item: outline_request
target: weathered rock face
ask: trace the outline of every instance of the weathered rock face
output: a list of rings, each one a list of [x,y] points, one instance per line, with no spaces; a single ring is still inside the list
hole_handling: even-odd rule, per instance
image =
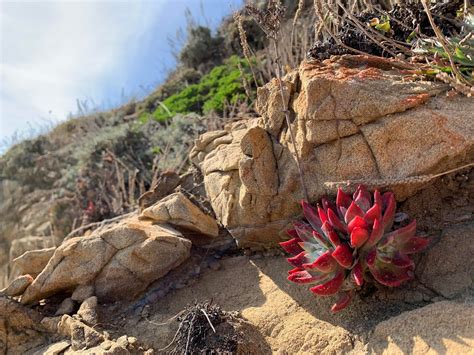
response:
[[[145,209],[139,218],[146,219],[150,219],[158,223],[168,223],[177,227],[181,227],[202,234],[212,237],[216,237],[219,232],[217,222],[211,216],[207,215],[195,205],[181,192],[176,192],[164,198],[155,204]]]
[[[447,87],[443,84],[424,81],[413,81],[412,76],[385,59],[374,60],[359,56],[346,56],[319,63],[303,63],[298,71],[287,75],[285,83],[285,99],[290,108],[297,149],[300,156],[310,200],[315,201],[325,193],[334,193],[325,187],[325,182],[355,179],[375,179],[402,178],[440,172],[460,165],[474,156],[474,123],[472,119],[474,99],[465,97],[448,98],[445,94]],[[208,132],[198,139],[190,156],[203,173],[206,190],[218,220],[231,232],[241,246],[255,248],[271,246],[287,236],[282,235],[286,225],[299,213],[298,201],[303,197],[288,128],[280,108],[279,86],[275,80],[259,89],[257,107],[262,117],[257,120],[240,122],[229,126],[224,131]],[[414,194],[421,185],[393,187],[398,199],[404,199]]]
[[[18,257],[14,259],[10,262],[11,268],[10,278],[20,275],[28,274],[35,277],[42,271],[49,261],[53,255],[56,248],[52,247],[50,248],[27,251]],[[42,239],[47,240],[46,237]]]
[[[432,304],[416,310],[407,312],[383,322],[379,323],[376,327],[373,335],[369,341],[369,345],[373,353],[396,354],[471,354],[474,346],[474,329],[473,325],[474,309],[471,304],[444,301]]]
[[[88,237],[72,238],[58,247],[46,267],[26,290],[21,299],[22,303],[31,303],[61,291],[72,291],[77,287],[83,285],[93,285],[98,299],[112,300],[117,299],[132,298],[141,292],[152,282],[163,276],[181,263],[190,255],[191,241],[183,238],[180,233],[170,228],[165,228],[132,218],[116,226]]]
[[[426,286],[447,298],[453,298],[472,286],[474,282],[474,245],[472,241],[474,237],[474,223],[471,222],[447,228],[443,233],[438,243],[432,248],[428,250],[419,268],[419,280]]]
[[[35,311],[25,307],[15,301],[4,296],[0,296],[0,353],[5,354],[22,354],[47,342],[48,337],[45,328],[40,324],[42,316]]]

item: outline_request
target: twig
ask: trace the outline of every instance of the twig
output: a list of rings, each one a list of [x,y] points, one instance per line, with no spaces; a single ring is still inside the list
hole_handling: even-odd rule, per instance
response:
[[[185,312],[183,311],[185,310],[178,312],[177,314],[170,318],[165,322],[161,323],[157,323],[152,321],[147,318],[146,319],[149,323],[154,325],[157,326],[163,326],[168,324],[173,320],[178,317]]]
[[[277,67],[277,79],[279,84],[279,88],[281,99],[282,111],[284,112],[293,147],[295,154],[296,162],[299,173],[300,180],[303,191],[304,197],[309,202],[309,197],[307,189],[305,184],[303,172],[301,165],[299,154],[297,150],[295,136],[292,128],[288,109],[285,101],[281,71],[281,67],[278,56],[278,51],[276,41],[275,39],[272,39],[274,46],[274,48],[276,55],[275,63]]]
[[[191,332],[196,315],[197,314],[194,314],[192,319],[189,325],[187,340],[186,344],[185,353],[186,355],[188,352],[188,350],[190,338]]]
[[[421,183],[425,183],[437,178],[469,167],[474,166],[474,162],[441,173],[408,177],[402,178],[373,179],[366,179],[350,180],[335,182],[326,182],[324,185],[330,189],[342,186],[349,186],[361,184],[373,187],[383,187],[397,185],[401,185]]]
[[[182,321],[179,325],[179,326],[171,342],[164,348],[157,350],[159,351],[163,351],[169,348],[174,343],[179,332],[183,324],[183,323]]]
[[[455,76],[458,81],[464,84],[471,85],[467,82],[459,71],[455,63],[445,38],[438,27],[435,23],[430,10],[428,6],[427,0],[422,0],[421,2],[424,8],[429,20],[431,26],[434,32],[445,52],[448,57],[450,64],[452,70]]]
[[[204,310],[205,309],[200,309],[203,314],[204,314],[210,325],[214,333],[216,333],[216,331],[207,314]]]

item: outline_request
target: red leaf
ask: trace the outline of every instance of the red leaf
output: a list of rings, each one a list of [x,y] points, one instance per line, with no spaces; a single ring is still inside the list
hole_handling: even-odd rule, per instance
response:
[[[287,259],[288,262],[292,265],[298,268],[302,268],[303,266],[303,264],[308,263],[308,262],[305,251],[302,252],[295,256]]]
[[[341,243],[337,234],[333,229],[329,222],[325,222],[322,227],[322,229],[327,238],[329,239],[334,247],[336,247]]]
[[[354,218],[357,216],[363,217],[364,216],[364,212],[360,209],[360,207],[354,202],[353,201],[347,210],[346,213],[344,217],[346,223],[348,224]]]
[[[352,230],[350,238],[351,246],[356,249],[360,248],[369,238],[369,232],[364,228],[357,227]]]
[[[412,237],[403,246],[400,250],[400,252],[407,254],[411,254],[416,253],[424,249],[430,244],[431,240],[430,238],[416,237]]]
[[[379,190],[375,190],[374,193],[374,204],[377,204],[382,207],[383,206],[383,202],[382,197]]]
[[[395,267],[400,267],[404,268],[409,267],[414,267],[414,263],[410,258],[408,255],[400,253],[401,252],[397,252],[392,255],[388,256],[384,256],[383,254],[378,254],[378,260],[382,261],[380,262],[391,264],[397,266]]]
[[[321,222],[323,226],[324,224],[328,219],[328,218],[324,210],[319,206],[317,207],[318,211],[319,218],[321,221]]]
[[[341,293],[338,299],[331,309],[332,312],[335,313],[340,311],[347,307],[351,302],[353,297],[353,292],[344,292],[342,293]]]
[[[302,252],[303,250],[299,244],[301,241],[301,239],[299,238],[294,238],[287,241],[279,243],[282,248],[288,253],[293,254],[298,254]]]
[[[373,224],[372,232],[371,233],[368,241],[364,244],[363,249],[366,250],[376,245],[384,235],[384,232],[382,224],[380,223],[378,219],[376,219]]]
[[[301,202],[303,210],[303,213],[306,219],[313,228],[317,230],[322,226],[321,220],[319,218],[316,209],[307,202],[303,200]]]
[[[329,243],[328,243],[327,239],[323,238],[325,237],[323,236],[317,232],[313,230],[313,238],[322,246],[327,249],[331,248],[330,247]]]
[[[344,233],[347,233],[347,226],[343,223],[332,209],[328,209],[327,212],[328,217],[329,221],[333,227]]]
[[[353,257],[352,252],[350,248],[346,243],[343,243],[336,247],[336,248],[332,254],[333,258],[343,267],[349,269],[352,265],[353,261]]]
[[[341,211],[341,208],[348,209],[350,205],[352,202],[352,200],[349,195],[345,194],[341,188],[338,188],[338,190],[336,200],[336,205],[338,210]]]
[[[376,258],[377,254],[376,250],[374,249],[373,249],[367,254],[366,259],[366,261],[368,266],[373,266],[375,263]]]
[[[311,275],[308,271],[304,270],[300,271],[294,272],[289,275],[287,279],[292,282],[305,284],[323,280],[328,276],[326,275]]]
[[[402,251],[407,243],[409,243],[410,239],[415,237],[416,229],[416,220],[413,220],[411,223],[404,227],[398,229],[388,234],[387,234],[386,238],[383,243],[380,247],[382,249],[390,249],[400,251]]]
[[[391,228],[392,227],[396,209],[396,203],[394,194],[391,192],[387,192],[383,194],[382,198],[384,207],[384,211],[382,220],[382,224],[384,228],[385,232],[388,232]]]
[[[325,197],[322,197],[324,198],[321,198],[321,203],[325,212],[327,213],[329,209],[336,210],[336,207],[333,202],[329,200]]]
[[[376,203],[367,211],[364,217],[364,219],[368,225],[372,225],[375,219],[381,220],[382,217],[381,212],[381,208],[379,204],[377,203]]]
[[[355,193],[354,194],[354,202],[365,212],[370,208],[371,204],[371,196],[370,194],[364,185],[359,185]]]
[[[348,231],[351,232],[356,228],[362,228],[367,229],[367,227],[368,227],[366,222],[363,217],[358,216],[356,216],[349,222],[348,227]]]
[[[353,269],[351,271],[351,275],[354,281],[357,286],[362,286],[364,281],[363,276],[363,272],[361,262],[357,262]]]
[[[342,270],[334,278],[323,284],[315,286],[311,288],[310,287],[310,291],[317,295],[322,296],[327,296],[332,295],[337,293],[344,282],[345,274]]]
[[[302,241],[307,242],[312,242],[314,241],[313,236],[313,229],[307,224],[299,222],[294,222],[293,224],[297,233],[298,236]]]
[[[392,264],[387,264],[376,262],[372,265],[369,265],[369,269],[371,273],[378,282],[386,286],[392,287],[396,287],[400,286],[404,282],[410,280],[414,277],[413,267],[405,267],[407,268],[398,267]]]
[[[288,273],[289,275],[296,272],[305,270],[302,268],[296,267],[296,268],[289,270]]]
[[[286,231],[288,232],[287,233],[290,237],[295,238],[299,238],[298,234],[296,230],[297,229],[290,229]]]
[[[315,268],[320,271],[326,273],[333,271],[337,268],[337,263],[331,255],[331,251],[327,251],[316,259],[314,262],[301,265],[306,269],[313,269]]]

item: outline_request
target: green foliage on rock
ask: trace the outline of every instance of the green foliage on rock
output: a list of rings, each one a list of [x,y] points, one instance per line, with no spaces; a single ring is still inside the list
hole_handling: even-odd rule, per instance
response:
[[[246,100],[246,96],[241,73],[239,67],[239,63],[244,72],[246,82],[252,82],[250,71],[246,61],[235,56],[233,56],[226,61],[223,65],[215,67],[210,73],[202,77],[199,83],[188,86],[179,92],[166,98],[151,115],[157,121],[162,122],[179,113],[184,114],[193,112],[198,113],[207,113],[213,111],[222,113],[226,104],[235,104],[236,102]],[[148,115],[142,115],[139,119],[143,122],[148,119]]]

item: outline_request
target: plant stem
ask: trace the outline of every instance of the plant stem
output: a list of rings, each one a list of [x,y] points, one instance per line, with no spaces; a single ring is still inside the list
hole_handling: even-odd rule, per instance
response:
[[[279,56],[276,40],[272,38],[273,43],[276,57],[275,61],[277,69],[277,78],[279,85],[281,99],[282,111],[284,112],[288,129],[290,133],[291,140],[295,154],[297,167],[299,172],[300,182],[302,187],[305,200],[309,202],[309,197],[307,189],[305,184],[303,171],[301,165],[299,154],[296,146],[294,133],[291,125],[288,107],[285,103],[284,91],[283,86],[282,77],[282,73]]]

